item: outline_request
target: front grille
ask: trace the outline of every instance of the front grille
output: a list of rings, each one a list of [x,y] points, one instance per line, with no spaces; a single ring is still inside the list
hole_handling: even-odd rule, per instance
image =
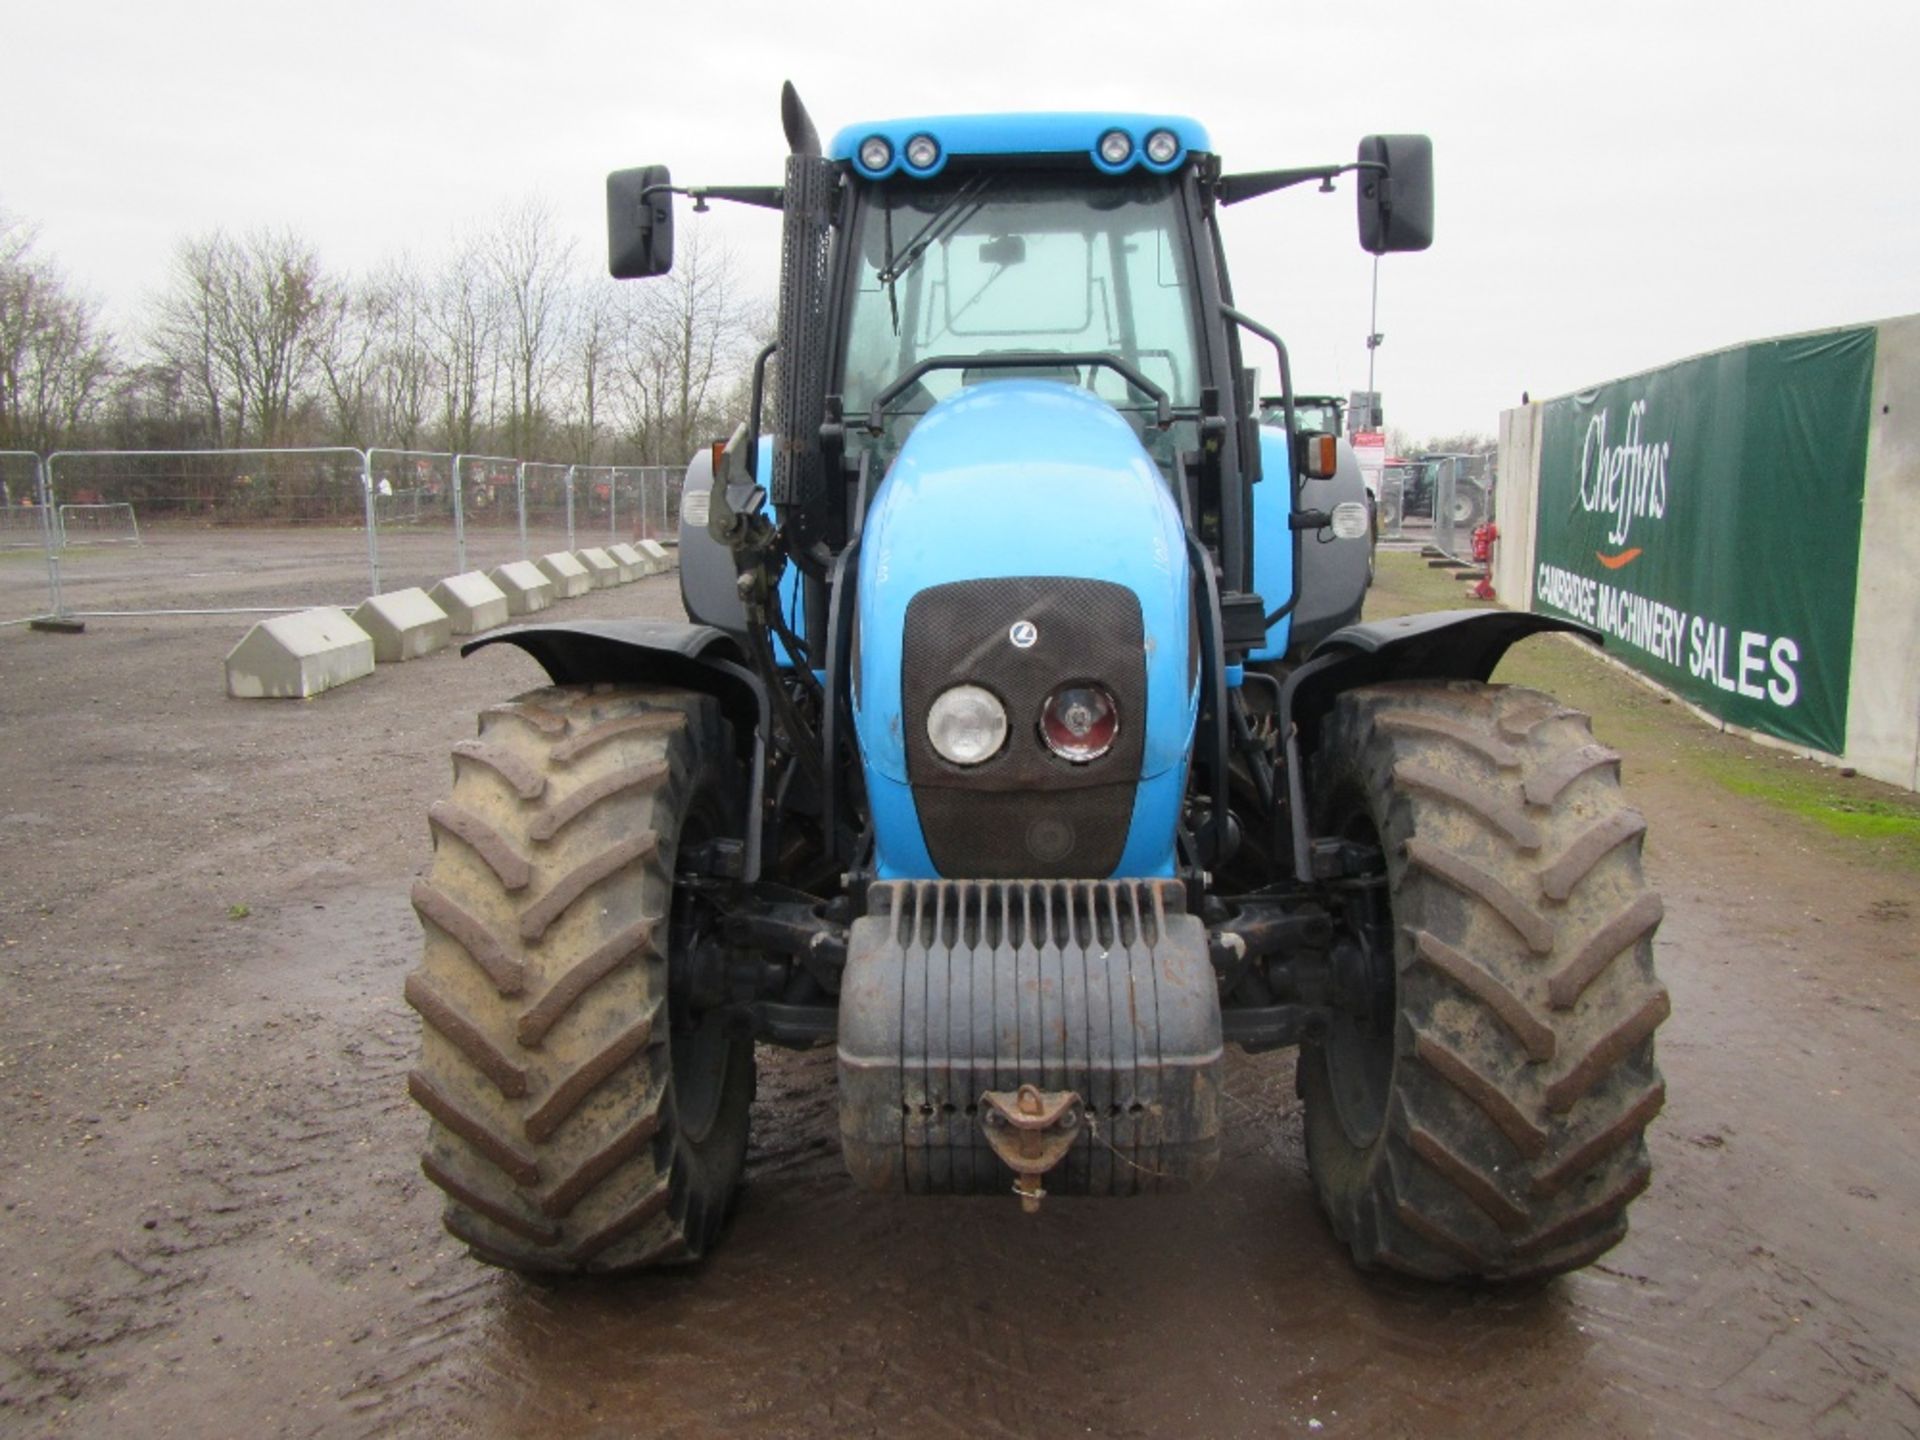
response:
[[[924,590],[907,607],[902,679],[908,771],[930,857],[942,875],[972,878],[1105,877],[1118,865],[1130,824],[1144,747],[1146,684],[1143,619],[1138,599],[1129,588],[1111,582],[1062,577],[1021,577],[958,582]],[[1010,736],[1002,753],[978,767],[956,767],[933,751],[924,720],[935,696],[963,681],[992,690],[1007,709]],[[1086,765],[1072,765],[1049,752],[1037,732],[1041,706],[1054,689],[1071,682],[1097,682],[1116,697],[1120,732],[1108,754]],[[1020,620],[1033,624],[1038,636],[1028,649],[1012,644],[1010,630]]]

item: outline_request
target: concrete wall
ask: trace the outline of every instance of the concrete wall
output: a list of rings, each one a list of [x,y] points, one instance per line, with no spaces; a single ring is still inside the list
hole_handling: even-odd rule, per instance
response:
[[[1920,314],[1879,323],[1877,330],[1844,754],[1836,757],[1761,735],[1765,742],[1849,765],[1874,779],[1920,791]],[[1500,602],[1513,609],[1532,609],[1544,404],[1537,403],[1504,412],[1501,416],[1499,474],[1495,515],[1500,535],[1494,558],[1493,583]],[[1808,515],[1805,524],[1821,524],[1820,516]]]
[[[1500,603],[1517,610],[1531,610],[1536,549],[1537,502],[1540,468],[1540,443],[1544,412],[1541,405],[1529,405],[1501,414],[1494,519],[1499,535],[1493,555],[1493,585]]]
[[[1878,328],[1849,698],[1846,760],[1868,776],[1920,790],[1920,315],[1883,323]]]

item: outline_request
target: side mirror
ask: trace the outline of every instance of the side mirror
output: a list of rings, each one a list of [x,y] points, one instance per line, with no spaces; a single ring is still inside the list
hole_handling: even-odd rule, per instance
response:
[[[1322,432],[1306,432],[1297,436],[1298,459],[1297,466],[1299,472],[1306,480],[1324,480],[1333,478],[1337,472],[1338,454],[1336,436]]]
[[[1425,250],[1431,245],[1433,236],[1433,192],[1432,143],[1425,135],[1368,136],[1360,142],[1357,159],[1363,167],[1357,174],[1359,240],[1363,249],[1374,254]]]
[[[673,252],[673,217],[669,170],[664,166],[651,166],[612,172],[607,179],[607,199],[609,272],[616,279],[642,278],[666,274],[671,268]]]

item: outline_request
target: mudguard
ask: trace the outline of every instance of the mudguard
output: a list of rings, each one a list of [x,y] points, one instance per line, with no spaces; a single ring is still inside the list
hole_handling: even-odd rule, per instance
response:
[[[504,643],[524,650],[540,663],[555,684],[629,683],[667,685],[715,696],[730,724],[741,763],[748,771],[749,800],[742,821],[745,837],[744,880],[752,882],[761,874],[767,738],[771,733],[770,701],[759,679],[748,666],[736,640],[712,626],[669,621],[632,619],[523,626],[488,635],[462,646],[463,657],[489,645]]]
[[[1454,610],[1413,615],[1345,626],[1318,642],[1305,663],[1288,676],[1282,688],[1282,706],[1297,731],[1301,748],[1310,751],[1317,742],[1319,723],[1340,693],[1357,687],[1401,679],[1457,679],[1486,681],[1511,645],[1535,633],[1566,632],[1600,646],[1600,632],[1571,621],[1538,614],[1500,610]]]

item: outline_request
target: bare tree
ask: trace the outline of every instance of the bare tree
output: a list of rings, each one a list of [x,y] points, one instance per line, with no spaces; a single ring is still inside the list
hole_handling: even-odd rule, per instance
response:
[[[380,294],[378,308],[382,317],[375,370],[374,435],[404,449],[418,448],[426,443],[425,430],[442,361],[436,354],[429,331],[428,304],[425,283],[410,263],[404,260],[391,265],[369,282]]]
[[[544,202],[528,199],[504,214],[483,239],[487,275],[494,289],[501,321],[500,348],[509,391],[505,437],[509,454],[522,455],[537,452],[545,438],[553,363],[564,341],[573,289],[571,270],[574,243],[557,235],[551,210]]]
[[[236,239],[220,231],[184,241],[176,254],[172,286],[159,298],[150,342],[159,356],[185,376],[204,404],[215,443],[230,445],[292,443],[295,413],[314,396],[323,356],[341,300],[337,285],[325,274],[313,246],[288,231],[261,231]]]
[[[423,318],[435,352],[442,437],[452,451],[474,451],[483,424],[491,422],[495,374],[493,350],[499,318],[478,246],[471,241],[462,244],[429,284]]]
[[[38,238],[35,228],[0,211],[0,449],[52,450],[67,440],[103,400],[116,365],[112,338],[99,323],[97,304],[75,292],[54,264],[32,253]]]
[[[568,392],[565,407],[565,457],[576,464],[593,464],[598,460],[611,388],[617,385],[618,345],[621,336],[619,295],[612,282],[601,276],[581,282],[573,304],[562,364]]]
[[[719,427],[715,407],[746,359],[759,315],[740,297],[733,259],[724,247],[702,242],[696,231],[683,246],[669,275],[628,290],[619,369],[629,433],[648,463],[683,464],[705,432]]]

